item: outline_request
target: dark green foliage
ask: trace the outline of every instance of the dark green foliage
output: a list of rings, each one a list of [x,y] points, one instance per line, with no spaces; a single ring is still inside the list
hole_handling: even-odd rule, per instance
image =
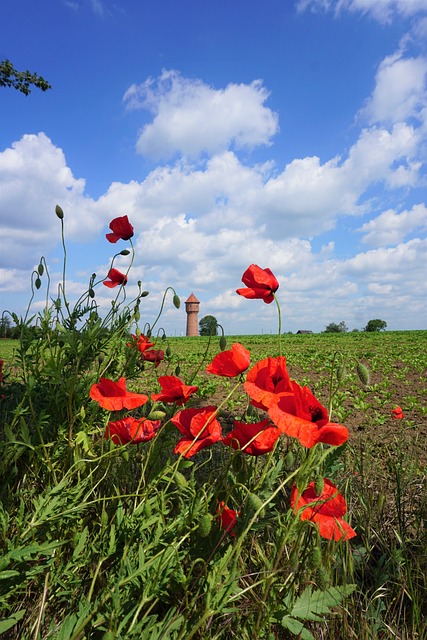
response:
[[[32,73],[27,70],[25,71],[17,71],[9,60],[5,59],[0,62],[0,87],[11,87],[27,95],[31,93],[30,84],[44,92],[45,90],[51,89],[51,85],[41,76],[35,73]]]
[[[218,322],[216,318],[211,315],[207,315],[202,318],[199,323],[199,332],[201,336],[216,336],[218,332]]]
[[[364,331],[368,332],[381,331],[385,330],[387,326],[387,322],[383,320],[379,319],[373,319],[368,321],[367,325],[364,327]]]

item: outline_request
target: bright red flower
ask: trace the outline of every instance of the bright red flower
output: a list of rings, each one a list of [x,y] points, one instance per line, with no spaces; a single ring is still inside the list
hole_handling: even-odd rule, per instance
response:
[[[227,377],[235,377],[244,372],[249,367],[250,361],[250,352],[239,343],[234,343],[231,348],[231,350],[224,351],[217,354],[206,368],[206,372],[216,375]]]
[[[220,527],[235,537],[236,535],[232,530],[236,524],[237,518],[239,514],[235,510],[228,508],[222,500],[218,505],[216,510],[217,518],[220,524]]]
[[[404,417],[404,415],[403,411],[400,406],[396,406],[395,408],[391,410],[392,417],[395,419],[403,419]]]
[[[159,376],[158,381],[162,388],[162,392],[157,394],[152,394],[151,397],[154,402],[158,401],[168,403],[175,403],[178,405],[183,405],[187,403],[193,393],[194,393],[198,390],[198,386],[186,385],[178,377],[172,376]]]
[[[160,362],[164,359],[165,355],[163,350],[159,350],[150,349],[143,351],[142,356],[143,360],[146,361],[154,363],[156,368],[159,366]]]
[[[268,414],[276,426],[286,435],[297,438],[303,446],[310,448],[320,442],[331,445],[338,446],[347,441],[349,433],[345,426],[330,422],[327,410],[315,397],[308,387],[300,387],[295,381],[291,381],[292,393],[288,393],[278,396],[268,409]]]
[[[222,441],[225,446],[230,446],[235,449],[240,449],[245,453],[249,455],[256,456],[265,454],[273,450],[275,444],[281,433],[280,429],[270,423],[269,419],[265,419],[257,424],[251,423],[247,424],[234,420],[234,428]]]
[[[278,394],[289,393],[293,393],[291,381],[286,368],[286,357],[279,356],[274,358],[270,357],[260,361],[248,371],[244,385],[245,390],[252,399],[251,404],[266,411],[271,404],[276,401]]]
[[[331,540],[347,540],[357,535],[347,522],[342,518],[348,509],[344,498],[338,491],[335,485],[329,480],[325,478],[323,492],[318,496],[315,489],[315,483],[311,482],[300,496],[295,485],[294,485],[291,492],[291,506],[295,513],[301,509],[300,516],[302,520],[310,520],[316,524],[322,537]]]
[[[132,342],[128,343],[127,342],[127,346],[138,349],[139,352],[142,353],[146,350],[154,346],[155,343],[149,342],[149,338],[142,334],[141,333],[138,337],[132,333]]]
[[[110,288],[113,288],[119,285],[126,285],[128,280],[126,275],[122,274],[121,272],[114,268],[110,269],[106,280],[102,281],[104,285]]]
[[[237,293],[249,299],[263,299],[265,303],[270,304],[274,299],[273,293],[277,291],[279,287],[279,283],[272,272],[269,268],[263,269],[257,265],[251,264],[242,276],[242,280],[247,288],[236,289]]]
[[[126,215],[124,216],[115,218],[110,223],[109,227],[113,233],[106,234],[107,240],[112,243],[116,243],[120,239],[127,240],[131,238],[134,234],[134,230],[133,226],[129,223],[128,216]]]
[[[141,418],[137,419],[132,417],[127,417],[123,419],[113,422],[109,422],[106,428],[105,437],[110,439],[116,444],[126,444],[130,442],[136,444],[151,440],[156,434],[161,425],[161,420],[152,421],[146,418]]]
[[[222,435],[222,431],[220,423],[216,420],[217,408],[213,406],[202,408],[190,408],[179,411],[171,420],[172,424],[177,427],[183,436],[175,446],[174,453],[182,455],[187,458],[192,456],[200,450],[213,444],[221,439]]]
[[[126,379],[123,377],[116,382],[105,378],[101,378],[99,383],[93,384],[88,395],[102,407],[110,411],[116,411],[124,409],[133,409],[144,405],[149,398],[145,395],[126,391]]]

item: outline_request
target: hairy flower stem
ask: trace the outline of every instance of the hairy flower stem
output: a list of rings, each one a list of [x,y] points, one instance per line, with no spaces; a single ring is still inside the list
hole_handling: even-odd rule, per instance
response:
[[[281,333],[282,329],[281,316],[281,312],[280,305],[277,298],[275,294],[274,293],[272,294],[275,300],[278,312],[278,353],[280,357],[281,355]]]

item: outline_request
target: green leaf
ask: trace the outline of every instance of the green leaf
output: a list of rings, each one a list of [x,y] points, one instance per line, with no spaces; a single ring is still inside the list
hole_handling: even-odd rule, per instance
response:
[[[323,615],[331,613],[331,608],[339,605],[343,599],[352,593],[357,587],[353,584],[336,587],[331,587],[325,591],[321,590],[312,591],[311,586],[307,587],[297,600],[291,612],[291,616],[304,620],[308,620],[321,621]]]
[[[26,608],[18,611],[11,616],[5,619],[0,621],[0,634],[1,634],[7,631],[11,628],[18,622],[22,619],[26,612]]]
[[[288,616],[284,616],[281,621],[282,626],[296,636],[300,636],[301,640],[315,640],[313,635],[306,629],[304,627],[302,623],[295,619]]]

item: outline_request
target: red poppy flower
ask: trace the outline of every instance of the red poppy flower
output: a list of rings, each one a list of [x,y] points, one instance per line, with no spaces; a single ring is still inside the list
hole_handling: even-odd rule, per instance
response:
[[[143,360],[146,361],[154,363],[156,368],[159,366],[160,362],[164,359],[165,355],[163,350],[159,350],[150,349],[143,351],[142,356]]]
[[[132,417],[128,417],[114,422],[109,422],[106,428],[105,435],[106,439],[110,438],[115,444],[126,444],[130,442],[135,444],[151,440],[156,434],[161,425],[161,421],[159,420],[152,421],[146,418],[137,419]]]
[[[120,239],[127,240],[134,236],[134,230],[133,226],[129,223],[128,216],[126,215],[124,216],[115,218],[110,223],[109,227],[113,233],[106,234],[107,240],[112,243],[116,243]]]
[[[297,438],[303,446],[310,448],[320,442],[331,445],[338,446],[347,441],[349,433],[345,426],[330,422],[327,410],[315,397],[308,387],[300,387],[295,381],[291,381],[292,393],[288,393],[278,396],[268,409],[268,414],[276,426],[286,435]]]
[[[237,518],[239,514],[234,510],[227,507],[222,500],[218,505],[216,511],[218,522],[219,520],[220,527],[235,537],[236,535],[232,530],[236,524]]]
[[[127,346],[138,349],[137,350],[141,353],[150,348],[154,346],[155,343],[149,342],[149,338],[142,334],[141,333],[138,337],[132,333],[132,342],[128,343],[127,342]]]
[[[248,371],[244,385],[245,390],[252,399],[251,404],[266,411],[273,401],[275,402],[278,394],[288,393],[292,393],[291,381],[286,368],[286,357],[279,356],[274,358],[269,357],[260,361]]]
[[[395,408],[391,410],[392,417],[395,419],[403,419],[404,417],[404,415],[403,411],[400,406],[396,406]]]
[[[231,348],[231,350],[224,351],[217,354],[206,368],[206,372],[216,375],[227,377],[236,377],[247,369],[250,363],[250,352],[239,343],[234,343]]]
[[[220,423],[216,420],[217,408],[213,406],[202,408],[190,408],[179,411],[170,421],[176,426],[183,435],[175,446],[174,453],[181,454],[187,458],[192,456],[200,450],[213,444],[221,439],[222,435],[222,431]]]
[[[251,264],[242,276],[242,280],[247,288],[236,289],[236,292],[241,295],[249,299],[263,299],[265,303],[270,304],[274,299],[273,293],[277,291],[279,287],[279,283],[270,269],[262,269],[257,265]]]
[[[193,393],[194,393],[198,390],[198,386],[186,385],[178,377],[172,376],[160,376],[158,381],[162,388],[162,392],[157,394],[152,394],[151,397],[153,401],[158,401],[168,403],[175,403],[179,405],[183,405],[187,403]]]
[[[121,272],[114,268],[110,269],[106,280],[102,281],[104,285],[110,288],[113,288],[119,285],[126,285],[128,280],[126,275],[122,274]]]
[[[291,506],[295,513],[301,509],[300,516],[302,520],[310,520],[316,524],[322,537],[331,540],[347,540],[357,535],[347,522],[343,520],[342,516],[344,516],[347,510],[347,506],[344,498],[338,491],[335,485],[329,480],[325,478],[323,492],[318,496],[315,489],[315,483],[311,482],[303,492],[299,496],[296,486],[293,487],[291,493]]]
[[[234,421],[234,428],[222,441],[225,446],[230,446],[235,449],[241,449],[244,453],[254,456],[262,455],[272,451],[277,440],[281,436],[281,431],[276,426],[272,425],[268,419],[265,419],[257,424],[252,423],[246,424],[238,421]]]
[[[110,411],[116,411],[124,409],[133,409],[144,405],[149,398],[145,395],[126,391],[126,379],[123,377],[116,382],[105,378],[101,378],[99,383],[93,384],[88,395],[102,407]]]

